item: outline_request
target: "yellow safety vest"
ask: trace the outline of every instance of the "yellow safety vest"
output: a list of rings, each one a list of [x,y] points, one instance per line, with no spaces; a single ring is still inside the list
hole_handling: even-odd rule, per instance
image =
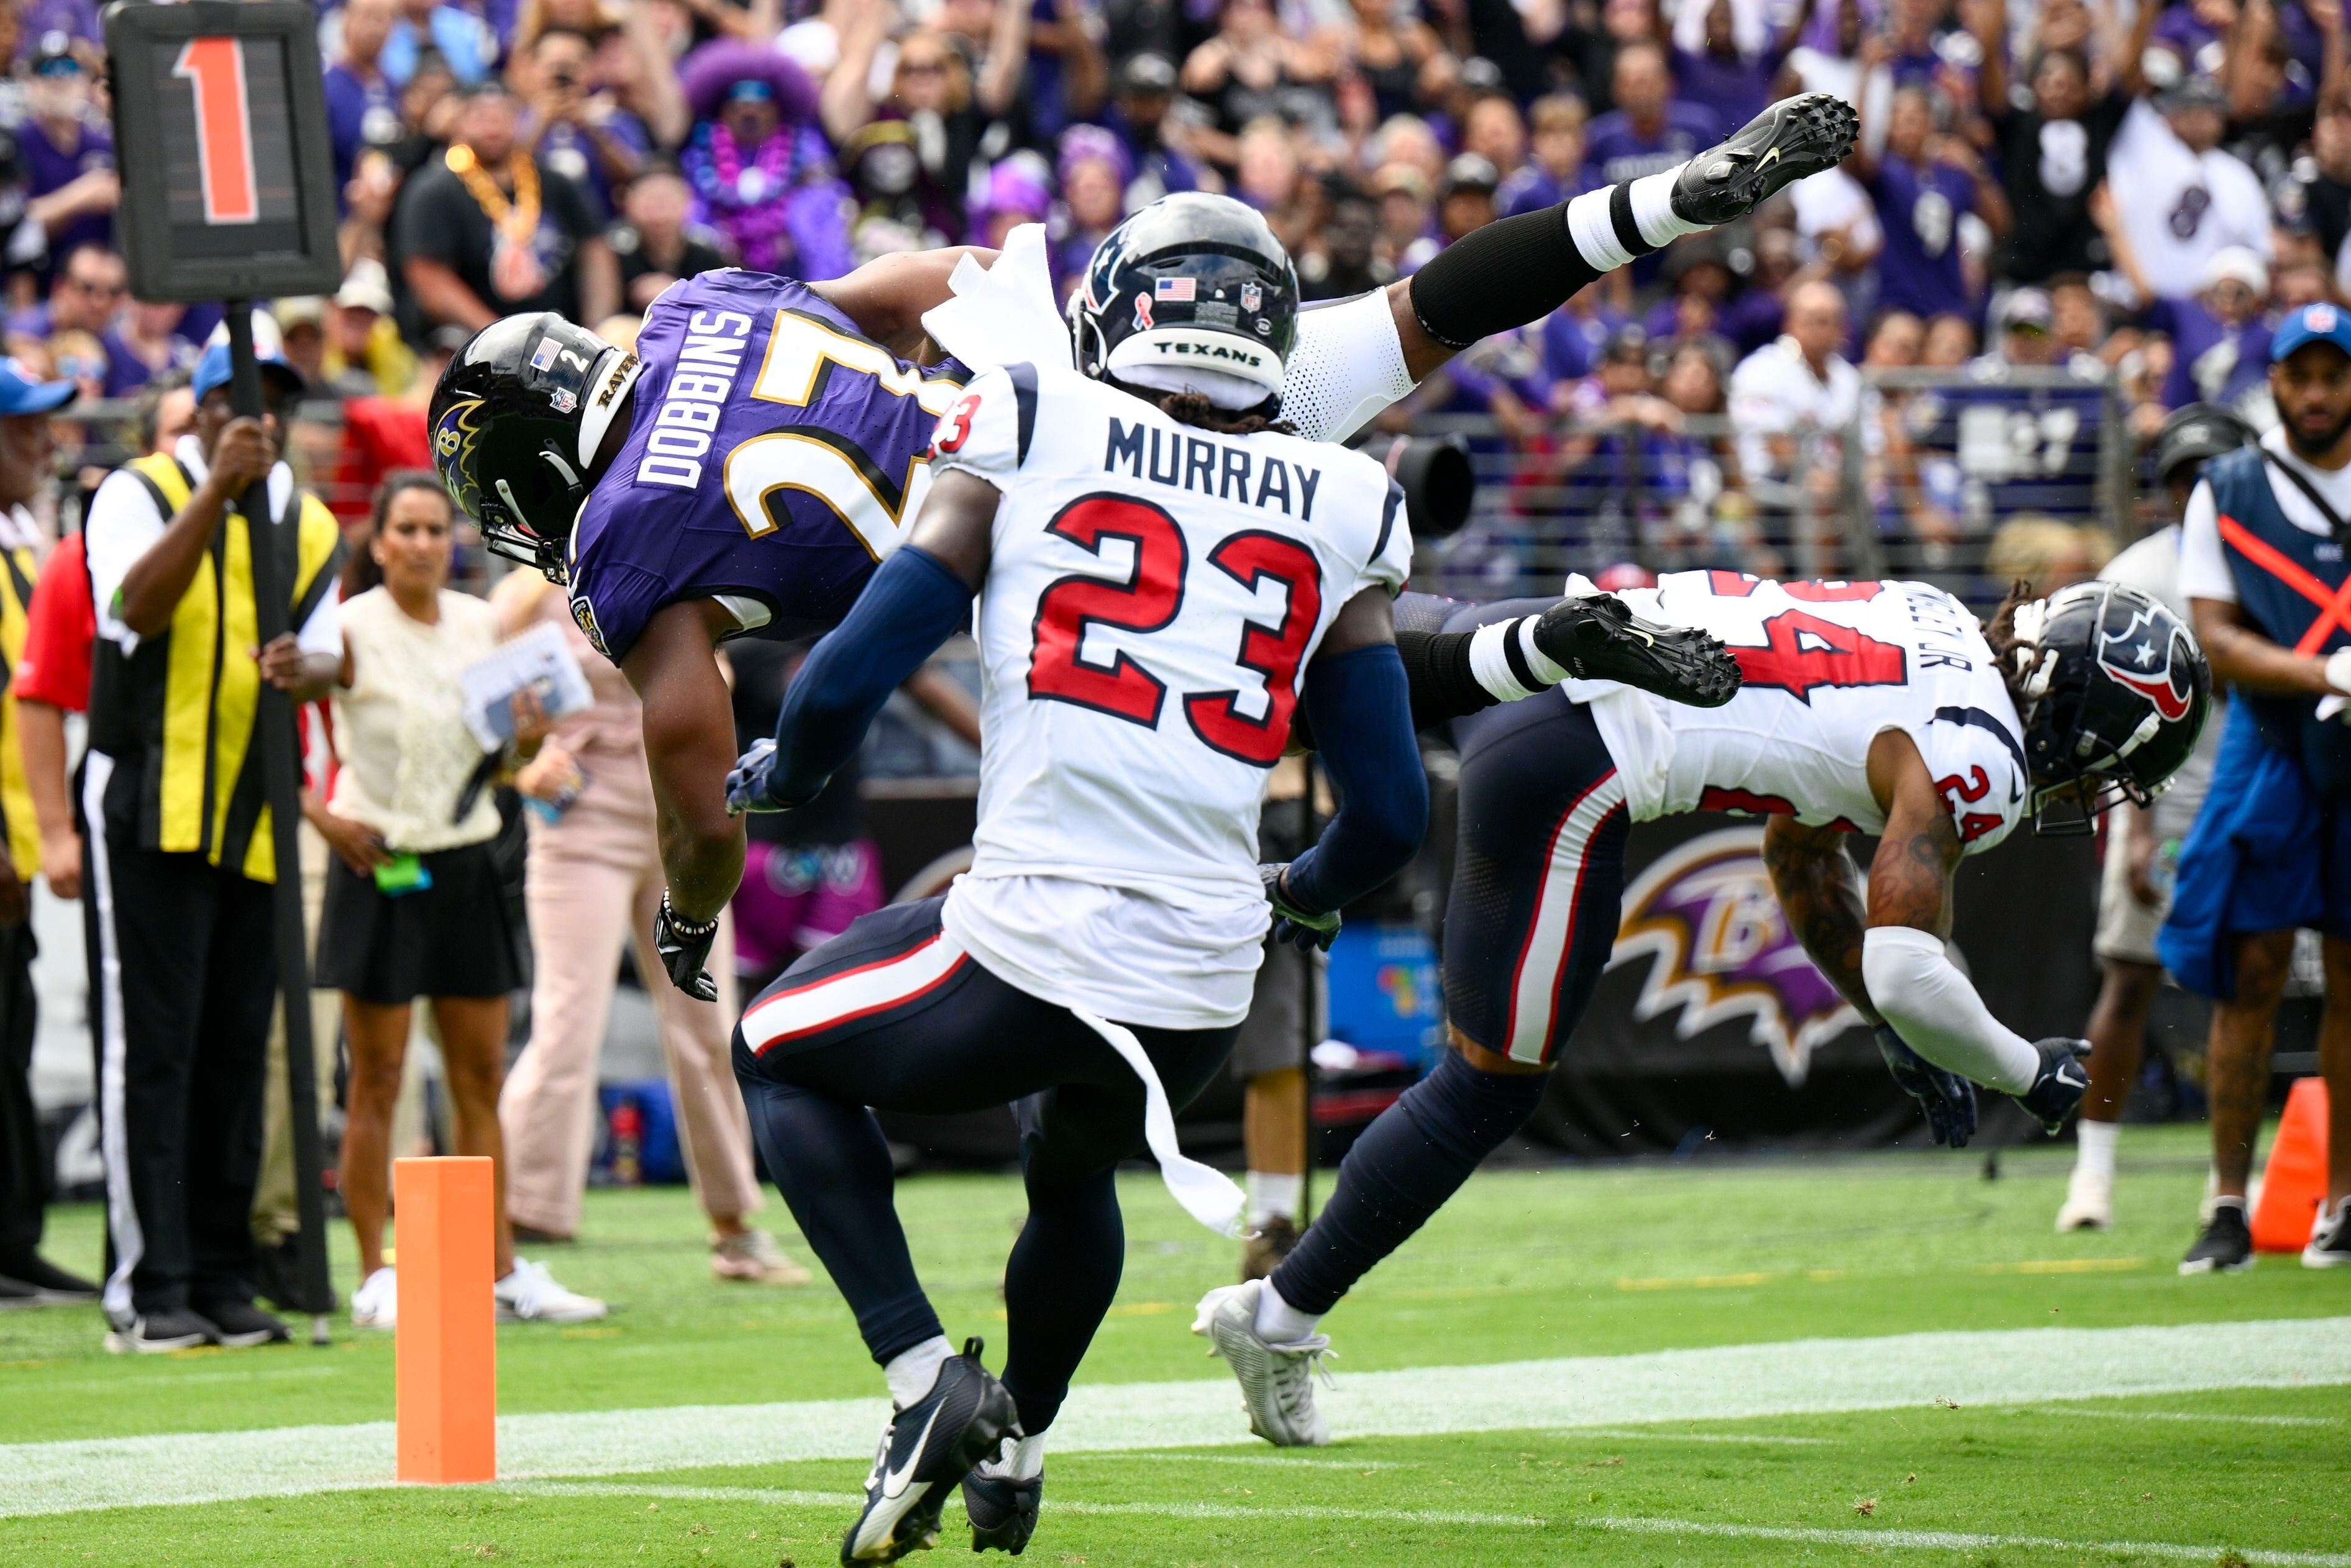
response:
[[[29,880],[40,867],[38,831],[22,756],[14,680],[26,636],[29,604],[37,570],[34,551],[26,545],[0,550],[0,833],[18,877]]]
[[[241,511],[226,510],[167,629],[128,653],[104,637],[96,645],[90,720],[92,747],[114,759],[119,772],[108,793],[109,816],[124,807],[135,814],[141,847],[170,852],[202,852],[212,864],[236,866],[252,880],[274,882],[274,850],[261,753],[251,746],[260,689],[251,531]],[[298,630],[334,585],[342,552],[339,528],[322,502],[297,488],[298,528],[271,529],[280,540],[294,535],[288,627]],[[169,455],[151,455],[130,463],[166,520],[187,504],[193,477]],[[136,789],[135,800],[117,791]]]

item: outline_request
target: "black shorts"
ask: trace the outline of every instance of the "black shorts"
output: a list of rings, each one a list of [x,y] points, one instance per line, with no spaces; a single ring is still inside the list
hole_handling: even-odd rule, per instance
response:
[[[1554,690],[1453,721],[1460,760],[1457,858],[1447,911],[1442,959],[1447,1010],[1453,1029],[1477,1045],[1525,1062],[1551,1062],[1588,1002],[1612,952],[1621,916],[1629,824],[1624,785],[1588,709]],[[1469,606],[1449,617],[1445,629],[1454,632],[1521,612],[1523,605]]]
[[[1134,1072],[1101,1036],[1064,1008],[1030,995],[991,973],[946,936],[941,921],[944,896],[888,907],[862,917],[841,935],[795,961],[747,1010],[734,1038],[735,1069],[750,1094],[762,1082],[781,1082],[880,1110],[915,1114],[956,1114],[1013,1103],[1026,1136],[1059,1125],[1061,1142],[1109,1149],[1112,1161],[1142,1152],[1144,1091]],[[1179,1111],[1222,1069],[1238,1026],[1187,1031],[1129,1024]]]
[[[420,856],[433,881],[429,887],[396,895],[384,894],[371,877],[355,873],[339,858],[329,858],[313,982],[317,988],[342,990],[368,1003],[400,1006],[419,997],[486,998],[504,996],[520,984],[520,972],[492,845],[487,841]]]

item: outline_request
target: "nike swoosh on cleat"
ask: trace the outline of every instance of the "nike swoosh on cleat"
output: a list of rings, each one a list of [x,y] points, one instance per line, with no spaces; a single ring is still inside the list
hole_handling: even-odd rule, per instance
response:
[[[1782,150],[1774,146],[1763,155],[1757,165],[1757,172],[1760,172],[1768,168],[1780,160],[1782,156]]]
[[[882,1490],[883,1497],[894,1500],[903,1495],[912,1481],[914,1469],[918,1469],[931,1431],[944,1406],[935,1407],[913,1449],[909,1466],[904,1470],[893,1469],[884,1472]]]

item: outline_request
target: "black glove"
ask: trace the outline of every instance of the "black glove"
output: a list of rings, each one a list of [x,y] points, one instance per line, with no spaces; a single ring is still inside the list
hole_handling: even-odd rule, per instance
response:
[[[1336,911],[1322,914],[1311,913],[1292,903],[1285,894],[1282,879],[1290,862],[1260,864],[1261,882],[1274,917],[1271,934],[1275,940],[1299,947],[1328,950],[1342,927],[1341,915]]]
[[[716,917],[697,926],[676,915],[665,893],[657,913],[655,926],[656,948],[672,982],[676,988],[699,1000],[716,1002],[718,989],[705,967],[719,925]]]
[[[1880,1023],[1874,1031],[1875,1040],[1896,1083],[1920,1103],[1935,1142],[1955,1148],[1964,1147],[1979,1124],[1974,1084],[1966,1078],[1928,1062],[1903,1041],[1892,1027]]]

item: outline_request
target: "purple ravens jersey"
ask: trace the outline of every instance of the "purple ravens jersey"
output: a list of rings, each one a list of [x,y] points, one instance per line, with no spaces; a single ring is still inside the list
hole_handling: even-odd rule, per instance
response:
[[[586,501],[572,533],[570,570],[571,613],[593,643],[618,663],[659,609],[683,600],[724,599],[748,632],[795,639],[835,625],[914,517],[931,481],[927,454],[936,424],[971,373],[952,360],[928,369],[906,363],[860,332],[845,315],[799,281],[733,268],[704,274],[669,287],[647,312],[636,348],[645,365],[635,385],[631,428],[616,459]]]

